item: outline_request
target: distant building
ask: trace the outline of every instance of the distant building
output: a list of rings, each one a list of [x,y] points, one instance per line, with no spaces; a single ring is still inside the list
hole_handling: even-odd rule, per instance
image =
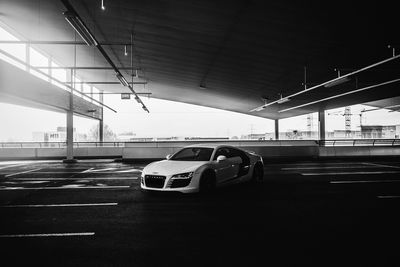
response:
[[[377,138],[390,139],[399,138],[400,132],[400,125],[390,125],[386,126],[378,125],[362,125],[361,128],[361,134],[362,138],[369,139],[379,139]]]
[[[58,127],[57,126],[56,131],[38,132],[32,132],[32,140],[35,142],[66,142],[67,136],[66,127]],[[76,132],[76,128],[73,128],[74,141],[77,142],[83,142],[87,141],[87,135],[85,134],[78,133]]]

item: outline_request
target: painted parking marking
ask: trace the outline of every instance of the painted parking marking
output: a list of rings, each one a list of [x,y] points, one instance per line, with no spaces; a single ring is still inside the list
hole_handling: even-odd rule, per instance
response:
[[[0,167],[0,169],[3,169],[15,167],[26,165],[27,164],[13,164],[15,165],[11,165]]]
[[[65,185],[67,186],[55,187],[33,187],[29,188],[25,187],[6,187],[0,188],[0,191],[4,191],[23,190],[74,190],[79,189],[77,190],[86,189],[119,189],[130,188],[130,186],[94,186],[74,185]]]
[[[125,173],[138,172],[142,172],[142,170],[138,169],[128,169],[126,170],[116,171],[116,173]]]
[[[0,238],[14,238],[33,237],[64,237],[83,236],[91,236],[95,235],[95,232],[82,232],[80,233],[51,233],[33,234],[16,234],[0,235]]]
[[[281,170],[310,170],[327,169],[349,169],[366,168],[376,168],[376,166],[368,166],[360,165],[358,166],[324,166],[306,167],[291,167],[281,168]]]
[[[18,175],[23,174],[34,172],[39,170],[43,168],[37,168],[35,169],[26,171],[14,173],[6,175],[4,176],[6,177],[10,177]]]
[[[139,178],[137,177],[93,177],[71,178],[62,178],[52,177],[54,178],[49,177],[45,177],[41,178],[35,177],[29,178],[31,177],[17,177],[19,178],[14,178],[11,180],[16,181],[37,181],[35,180],[42,181],[65,181],[70,180],[72,181],[84,179],[85,180],[136,180]]]
[[[370,183],[393,183],[400,182],[400,180],[350,180],[346,181],[330,181],[331,184],[353,184]]]
[[[360,171],[358,172],[335,172],[317,173],[301,173],[301,175],[306,176],[324,176],[328,175],[332,176],[339,175],[360,175],[379,174],[395,174],[400,173],[400,171]]]
[[[377,198],[382,199],[393,199],[400,198],[400,196],[394,195],[389,195],[385,196],[377,196]]]
[[[38,174],[67,174],[65,175],[72,174],[110,174],[108,175],[115,173],[119,173],[118,171],[114,172],[96,172],[92,171],[84,172],[79,171],[75,172],[76,171],[67,172],[69,171],[64,172],[60,172],[44,171],[36,171],[33,173]]]
[[[399,166],[395,166],[383,164],[371,163],[363,163],[363,164],[375,166],[379,167],[390,168],[400,169],[400,168]]]
[[[70,204],[29,204],[23,205],[25,204],[17,205],[4,205],[0,206],[0,208],[32,208],[51,207],[81,207],[100,206],[115,206],[119,204],[117,203],[72,203]]]
[[[114,168],[110,168],[96,169],[91,168],[93,169],[89,171],[91,172],[97,172],[95,173],[101,172],[115,170],[119,168],[112,167]]]
[[[86,170],[85,170],[80,173],[86,173],[91,171],[95,168],[91,168]]]

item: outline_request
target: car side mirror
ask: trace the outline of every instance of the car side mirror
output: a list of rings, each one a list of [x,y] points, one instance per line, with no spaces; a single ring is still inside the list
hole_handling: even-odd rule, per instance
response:
[[[222,155],[221,155],[217,157],[217,162],[221,162],[226,160],[227,159],[226,156]]]
[[[168,160],[173,156],[170,154],[168,154],[166,157],[167,161]]]

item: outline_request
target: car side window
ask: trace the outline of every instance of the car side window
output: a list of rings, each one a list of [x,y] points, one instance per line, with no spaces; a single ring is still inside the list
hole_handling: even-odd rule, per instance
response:
[[[214,160],[216,160],[218,156],[222,155],[228,158],[231,156],[230,150],[228,148],[222,147],[223,148],[219,148],[216,152],[214,158]]]

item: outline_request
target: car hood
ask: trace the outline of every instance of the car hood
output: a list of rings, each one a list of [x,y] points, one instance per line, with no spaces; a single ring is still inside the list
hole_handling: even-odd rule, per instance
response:
[[[164,161],[160,161],[152,163],[146,166],[143,171],[146,174],[169,175],[177,174],[181,173],[190,172],[194,171],[201,166],[207,163],[206,161],[182,161],[166,160],[162,160]]]

